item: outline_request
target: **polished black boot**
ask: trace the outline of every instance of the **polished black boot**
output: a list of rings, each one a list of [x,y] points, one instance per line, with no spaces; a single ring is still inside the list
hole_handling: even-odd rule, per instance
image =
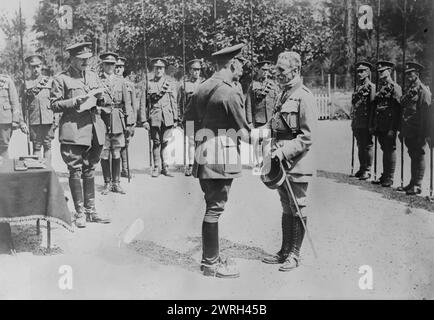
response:
[[[121,159],[119,158],[115,159],[112,159],[112,183],[113,181],[112,187],[112,191],[116,193],[124,194],[126,193],[120,185],[120,179]]]
[[[279,264],[284,263],[290,252],[292,247],[292,225],[293,221],[292,216],[287,214],[283,214],[281,222],[282,226],[282,242],[281,249],[274,255],[265,258],[261,261],[268,264]]]
[[[293,239],[292,243],[291,252],[283,264],[278,270],[283,272],[290,271],[295,268],[299,266],[300,262],[300,251],[304,237],[305,231],[301,219],[297,216],[292,216],[293,221],[292,230],[292,235]],[[306,226],[307,222],[307,217],[304,217],[303,220]]]
[[[111,177],[110,160],[108,159],[101,159],[101,164],[104,181],[104,188],[102,192],[100,193],[103,195],[107,195],[112,189],[111,181]]]
[[[81,179],[79,178],[71,178],[70,176],[69,180],[69,184],[74,205],[76,213],[74,217],[75,217],[75,223],[78,228],[82,228],[86,227],[86,217],[84,209],[83,196],[83,192],[82,188]]]
[[[87,222],[104,223],[110,223],[111,221],[110,219],[101,217],[96,211],[95,204],[95,187],[94,178],[92,177],[90,178],[88,177],[83,179],[84,204],[84,208]]]
[[[235,278],[239,277],[239,273],[236,269],[235,265],[230,263],[229,260],[224,260],[220,258],[219,253],[218,223],[213,223],[203,222],[202,227],[202,237],[203,251],[201,265],[201,270],[205,276],[210,276],[222,278]]]

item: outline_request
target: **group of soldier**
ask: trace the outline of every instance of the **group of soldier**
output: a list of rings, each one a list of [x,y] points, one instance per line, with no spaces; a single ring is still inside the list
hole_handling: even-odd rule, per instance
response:
[[[12,130],[19,127],[26,135],[29,129],[34,153],[49,162],[51,158],[51,144],[55,130],[59,129],[60,154],[69,171],[69,185],[75,210],[73,219],[77,228],[84,228],[88,222],[110,223],[110,218],[96,210],[94,172],[100,160],[104,179],[103,196],[110,192],[125,193],[120,184],[120,176],[131,178],[128,165],[127,148],[137,123],[148,130],[152,141],[152,177],[163,175],[172,176],[168,169],[166,150],[172,130],[179,125],[185,127],[189,121],[193,122],[194,132],[186,134],[187,147],[185,175],[198,177],[206,204],[202,228],[203,250],[201,268],[204,275],[228,278],[238,277],[239,273],[231,259],[221,258],[219,250],[218,222],[227,202],[233,179],[241,176],[240,139],[249,143],[259,140],[258,128],[270,131],[268,147],[257,148],[256,162],[268,158],[283,165],[281,173],[289,185],[275,183],[269,179],[266,186],[278,190],[282,206],[282,247],[275,255],[264,258],[263,263],[280,264],[279,271],[288,271],[299,266],[300,250],[307,222],[300,209],[306,207],[306,191],[314,170],[311,160],[312,131],[317,120],[313,95],[303,84],[301,76],[301,59],[299,53],[286,51],[280,54],[276,64],[266,60],[258,63],[258,73],[244,94],[239,81],[244,72],[246,61],[241,54],[244,44],[228,47],[212,54],[217,70],[208,80],[202,77],[202,61],[196,58],[188,63],[189,73],[178,85],[164,73],[168,63],[163,57],[151,60],[153,75],[137,95],[134,85],[122,76],[126,60],[113,52],[106,52],[100,55],[101,72],[94,72],[89,67],[89,60],[92,56],[91,43],[85,42],[66,47],[69,57],[69,67],[52,78],[42,74],[43,57],[31,54],[26,60],[32,71],[31,79],[27,80],[24,87],[27,117],[30,128],[26,126],[19,107],[18,96],[13,81],[4,75],[1,79],[1,98],[4,106],[1,110],[0,145],[2,156],[7,157],[7,149]],[[206,154],[210,147],[220,161],[197,161],[197,154]],[[211,138],[197,138],[201,128],[215,135]],[[225,133],[232,129],[241,134],[235,138]],[[238,156],[235,163],[226,156],[232,152]],[[268,171],[263,173],[263,181],[267,180]]]
[[[378,140],[383,154],[382,162],[383,171],[379,179],[371,182],[386,187],[392,187],[397,159],[396,151],[397,137],[407,147],[411,162],[411,179],[407,185],[398,187],[397,191],[402,191],[409,195],[420,194],[425,170],[425,146],[427,142],[431,145],[431,134],[432,127],[430,115],[431,95],[430,89],[421,82],[420,75],[424,67],[416,62],[408,62],[405,66],[405,78],[407,85],[403,95],[401,87],[392,79],[392,73],[395,66],[391,61],[377,61],[375,68],[370,62],[361,61],[356,64],[357,69],[358,85],[352,97],[352,130],[357,143],[360,169],[353,175],[361,180],[371,179],[371,169],[373,158],[374,135]],[[371,71],[376,71],[378,75],[378,88],[370,81]]]
[[[279,271],[289,271],[299,266],[301,245],[306,231],[307,219],[300,211],[307,205],[307,189],[314,172],[311,148],[317,115],[314,96],[303,84],[301,73],[301,59],[298,53],[290,51],[281,52],[276,62],[262,61],[256,65],[258,72],[244,94],[239,81],[243,74],[246,61],[241,55],[244,44],[228,47],[213,53],[217,70],[208,80],[202,77],[202,61],[196,58],[188,63],[189,73],[178,85],[164,73],[169,61],[163,58],[151,59],[153,74],[138,94],[133,84],[123,77],[126,59],[113,52],[106,52],[99,55],[101,68],[100,73],[89,70],[89,60],[92,56],[91,43],[84,42],[68,46],[70,64],[65,70],[52,78],[42,74],[43,57],[31,54],[26,60],[31,70],[31,78],[25,82],[24,96],[29,127],[25,123],[19,106],[18,95],[12,80],[4,75],[0,79],[0,97],[3,106],[0,110],[0,152],[2,157],[7,157],[7,150],[12,130],[18,127],[31,138],[34,154],[51,162],[51,144],[55,130],[59,128],[60,153],[69,170],[69,185],[75,210],[74,221],[78,228],[84,228],[87,222],[110,223],[110,218],[96,211],[94,171],[100,161],[105,185],[101,195],[112,192],[125,194],[120,182],[120,176],[131,178],[128,163],[128,147],[137,123],[148,130],[152,143],[152,178],[162,174],[170,177],[167,149],[174,128],[193,122],[194,132],[186,134],[186,162],[185,175],[198,177],[206,205],[202,228],[203,247],[201,269],[204,275],[226,278],[238,277],[239,273],[233,261],[221,257],[219,250],[219,218],[224,210],[234,178],[241,177],[240,140],[254,145],[257,164],[268,159],[272,165],[277,164],[277,170],[264,171],[261,178],[266,186],[278,191],[282,207],[282,242],[280,250],[274,255],[265,257],[263,263],[280,264]],[[388,61],[377,61],[378,89],[369,79],[374,66],[364,60],[355,64],[359,83],[352,97],[352,129],[357,143],[360,168],[354,175],[363,181],[370,178],[373,154],[373,135],[377,137],[383,152],[383,172],[380,178],[372,182],[387,187],[392,187],[396,163],[396,147],[397,133],[407,146],[411,161],[411,179],[408,185],[399,189],[409,194],[420,194],[425,167],[424,147],[429,138],[429,108],[431,101],[431,92],[419,79],[423,66],[414,62],[407,62],[405,72],[408,85],[403,96],[400,87],[390,76],[395,64]],[[261,129],[272,133],[259,143]],[[197,155],[213,156],[207,161],[197,161]],[[212,132],[212,137],[200,135],[201,130]],[[232,153],[237,155],[237,162],[226,156]],[[235,138],[227,133],[234,129],[238,134]]]

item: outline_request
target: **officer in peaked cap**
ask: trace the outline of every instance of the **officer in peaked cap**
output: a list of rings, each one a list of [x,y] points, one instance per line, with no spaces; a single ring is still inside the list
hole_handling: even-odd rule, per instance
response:
[[[202,140],[201,130],[196,133],[196,139],[198,143],[193,170],[194,177],[198,178],[203,192],[206,204],[205,216],[202,225],[202,234],[203,248],[201,270],[205,276],[213,276],[225,278],[233,278],[238,277],[239,273],[234,264],[220,258],[219,249],[218,220],[223,212],[226,204],[233,179],[241,176],[241,164],[239,150],[239,138],[248,141],[250,128],[245,118],[242,97],[232,83],[242,71],[242,62],[235,58],[243,49],[244,43],[223,49],[212,54],[216,61],[218,70],[213,76],[202,83],[194,94],[184,116],[188,126],[188,121],[194,121],[196,128],[205,129],[203,131],[214,134]],[[235,137],[228,132],[237,133]]]
[[[138,104],[138,100],[136,96],[136,90],[134,84],[130,81],[124,75],[126,61],[126,57],[119,56],[116,63],[115,72],[118,76],[123,78],[126,82],[128,91],[131,101],[133,111],[132,120],[134,124],[128,127],[125,133],[126,142],[126,146],[121,149],[121,167],[122,165],[121,173],[121,177],[125,177],[128,178],[127,152],[127,148],[129,143],[134,135],[135,129],[135,125],[137,120]],[[129,177],[131,179],[131,173]]]
[[[111,52],[105,52],[100,55],[103,71],[100,76],[101,81],[105,89],[103,105],[101,115],[107,129],[104,146],[101,155],[101,164],[104,181],[104,188],[101,194],[105,195],[112,191],[117,193],[126,194],[120,184],[121,160],[121,149],[126,146],[126,133],[131,131],[130,127],[134,125],[135,118],[133,110],[131,97],[126,80],[122,77],[115,74],[115,66],[118,60],[118,54]],[[110,154],[111,156],[111,164],[110,161]]]
[[[253,125],[256,128],[263,126],[271,119],[273,109],[279,98],[280,90],[276,82],[272,77],[270,71],[273,63],[267,59],[256,64],[257,73],[256,78],[252,82],[247,91],[246,100],[246,116],[248,123]],[[255,159],[258,164],[260,159]],[[254,153],[257,155],[258,151]]]
[[[70,65],[63,71],[54,77],[50,94],[51,102],[51,109],[56,113],[62,113],[59,124],[59,138],[61,155],[69,170],[69,184],[75,208],[75,223],[77,227],[82,228],[86,226],[86,222],[106,223],[111,221],[96,213],[95,202],[95,192],[94,173],[96,165],[99,161],[105,138],[106,128],[97,107],[103,105],[103,99],[101,91],[103,88],[97,74],[88,69],[88,61],[92,54],[90,41],[75,44],[66,48],[70,56]],[[81,106],[86,102],[86,110],[80,110]],[[96,105],[90,109],[89,100]],[[96,89],[95,94],[89,92]]]
[[[205,79],[201,76],[202,66],[202,59],[194,59],[189,61],[186,65],[188,68],[189,72],[185,79],[181,80],[178,93],[178,104],[180,111],[180,118],[182,119],[184,115],[187,105],[190,103],[192,95],[195,93],[198,87]],[[185,169],[185,176],[192,176],[192,169],[194,161],[194,149],[195,145],[194,138],[194,130],[189,130],[193,132],[187,132],[187,139],[188,144],[187,149],[187,165]],[[186,126],[184,124],[184,129],[187,130]]]
[[[43,57],[38,54],[27,56],[25,60],[31,68],[31,77],[25,82],[26,104],[28,111],[30,130],[30,138],[33,144],[34,155],[41,156],[42,148],[43,146],[43,157],[49,162],[51,162],[51,142],[54,138],[54,132],[58,125],[58,116],[54,114],[50,107],[50,91],[52,83],[52,79],[49,77],[42,74]]]
[[[401,110],[400,100],[402,95],[401,87],[391,78],[391,73],[395,65],[389,61],[381,60],[376,63],[379,82],[379,87],[374,99],[374,109],[372,123],[372,131],[378,138],[383,154],[383,172],[380,178],[372,183],[376,184],[380,184],[384,187],[392,187],[396,163],[396,137],[400,122]]]
[[[371,173],[373,141],[372,134],[372,111],[375,94],[375,85],[370,80],[370,76],[373,65],[365,61],[360,61],[356,63],[356,73],[357,71],[358,84],[355,91],[352,96],[352,107],[351,116],[352,120],[351,125],[357,143],[360,168],[354,175],[361,180],[366,180],[370,178]]]
[[[142,123],[146,130],[150,130],[151,138],[153,142],[153,155],[154,167],[152,171],[152,177],[158,177],[161,173],[166,176],[173,177],[168,168],[168,155],[166,151],[169,142],[173,134],[173,128],[177,126],[179,117],[178,110],[176,84],[165,75],[165,69],[168,64],[167,60],[163,58],[155,58],[150,61],[153,68],[154,77],[148,81],[148,96],[146,97],[146,90],[143,90],[140,100],[140,114]]]
[[[411,178],[409,184],[402,188],[398,188],[399,191],[404,191],[409,195],[420,194],[423,179],[425,171],[425,146],[427,137],[429,137],[429,127],[432,125],[429,120],[429,114],[431,106],[431,93],[428,87],[421,82],[420,75],[424,68],[422,65],[416,62],[407,62],[405,68],[405,74],[408,85],[401,100],[402,112],[400,138],[404,138],[404,142],[408,150],[409,155],[411,159]]]

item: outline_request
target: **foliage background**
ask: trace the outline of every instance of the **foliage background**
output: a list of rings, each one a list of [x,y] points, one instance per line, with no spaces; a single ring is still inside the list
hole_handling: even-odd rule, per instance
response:
[[[139,78],[143,76],[146,62],[144,48],[146,43],[148,57],[164,56],[172,63],[168,73],[179,78],[182,74],[182,36],[183,22],[185,27],[186,61],[198,57],[207,60],[211,72],[212,63],[209,59],[212,52],[230,44],[242,42],[248,43],[243,54],[253,63],[263,59],[275,60],[278,54],[285,49],[298,51],[302,55],[305,76],[324,78],[327,73],[336,74],[348,86],[352,80],[351,74],[355,56],[355,20],[357,8],[362,4],[370,4],[377,14],[379,0],[214,0],[146,0],[142,1],[96,0],[62,0],[63,4],[72,5],[74,12],[72,30],[60,30],[57,21],[58,0],[42,0],[36,13],[34,26],[24,24],[24,34],[32,31],[37,33],[37,43],[32,47],[26,44],[25,53],[36,51],[44,55],[52,73],[57,73],[67,61],[67,54],[61,49],[76,41],[92,41],[95,56],[92,63],[96,68],[98,54],[108,49],[118,52],[128,59],[127,69],[134,70]],[[376,27],[380,24],[380,58],[402,64],[403,5],[405,0],[381,0],[381,20],[374,16],[374,31],[358,31],[358,57],[372,62],[376,61]],[[432,34],[432,0],[407,0],[407,60],[417,59],[431,69],[432,44],[428,36]],[[0,51],[0,69],[21,80],[19,50],[19,20],[17,15],[11,19],[0,15],[0,27],[7,36],[6,46]],[[183,16],[183,2],[185,10]]]

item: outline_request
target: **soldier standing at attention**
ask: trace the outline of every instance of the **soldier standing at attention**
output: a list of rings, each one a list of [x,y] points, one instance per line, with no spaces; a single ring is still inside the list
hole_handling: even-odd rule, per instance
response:
[[[274,106],[276,105],[280,95],[280,90],[276,82],[272,79],[270,70],[272,65],[271,61],[265,60],[256,64],[258,71],[257,80],[253,80],[247,91],[246,100],[246,118],[248,123],[253,125],[254,128],[263,127],[271,118]],[[255,157],[260,154],[259,150],[262,148],[258,144],[254,153]],[[260,160],[256,159],[257,164],[259,164]]]
[[[136,96],[136,92],[134,84],[125,77],[124,76],[126,58],[122,57],[118,57],[115,68],[116,75],[126,80],[127,87],[127,91],[128,90],[133,111],[133,116],[132,114],[131,122],[133,122],[133,125],[127,127],[127,131],[125,132],[126,146],[121,148],[121,167],[122,165],[121,173],[121,177],[128,178],[127,157],[127,149],[129,144],[131,140],[134,135],[138,109],[138,100]],[[131,179],[131,173],[129,177]]]
[[[96,89],[102,89],[100,82],[96,73],[88,70],[88,61],[92,54],[90,41],[75,44],[65,49],[70,53],[70,66],[64,71],[54,77],[50,94],[51,100],[51,109],[57,113],[62,113],[59,123],[59,138],[61,155],[69,170],[69,184],[75,208],[75,223],[77,227],[82,228],[86,226],[86,222],[109,223],[110,219],[104,218],[96,212],[95,203],[95,189],[94,176],[95,166],[99,162],[102,149],[104,144],[106,128],[97,109],[97,105],[102,105],[103,100],[101,91],[94,94],[89,91]],[[95,104],[93,97],[97,98]]]
[[[401,108],[400,101],[402,94],[401,87],[391,79],[391,72],[394,67],[394,63],[387,61],[377,61],[377,69],[379,80],[379,87],[375,96],[374,102],[373,117],[372,121],[373,125],[372,131],[378,138],[383,154],[383,172],[380,178],[372,183],[376,184],[380,184],[384,187],[392,187],[396,163],[396,136],[399,128],[401,115]]]
[[[271,129],[272,134],[271,149],[271,158],[278,159],[282,163],[300,210],[307,206],[307,189],[315,170],[313,164],[313,157],[311,149],[313,138],[313,132],[317,121],[316,106],[315,98],[309,89],[303,85],[301,77],[301,59],[299,53],[288,51],[280,54],[276,63],[277,77],[282,93],[271,119],[266,128]],[[282,247],[275,255],[263,259],[263,263],[274,264],[281,264],[279,271],[289,271],[299,266],[300,262],[300,251],[305,232],[301,218],[297,214],[296,206],[293,198],[289,196],[285,186],[281,185],[278,190],[282,207]],[[307,217],[303,216],[303,220],[307,225]]]
[[[360,167],[354,176],[362,180],[366,180],[371,177],[371,173],[373,141],[371,132],[372,120],[372,112],[373,102],[375,95],[375,85],[370,80],[370,74],[373,67],[370,63],[363,61],[356,63],[357,73],[359,84],[352,96],[352,109],[351,116],[352,120],[351,125],[357,143],[358,151],[358,155]]]
[[[258,128],[268,123],[271,118],[274,106],[279,98],[280,91],[275,81],[271,77],[270,69],[272,64],[271,61],[262,61],[256,64],[256,67],[259,68],[258,73],[258,79],[253,81],[251,85],[249,86],[246,99],[246,118],[249,124],[253,124],[254,128]]]
[[[185,82],[185,89],[184,86],[184,81],[181,81],[178,93],[178,105],[181,111],[181,120],[183,117],[187,106],[190,101],[193,94],[197,89],[200,84],[205,80],[201,75],[202,67],[202,61],[199,59],[193,59],[186,64],[189,68],[189,75]],[[194,134],[192,135],[188,135],[187,166],[185,169],[185,176],[191,176],[194,159],[195,142],[194,141]],[[186,126],[184,124],[184,130],[187,130]]]
[[[101,194],[106,195],[111,191],[117,193],[126,194],[120,185],[121,157],[121,148],[125,147],[126,143],[126,132],[130,132],[134,122],[133,112],[130,92],[126,81],[115,74],[115,65],[118,57],[116,53],[108,52],[100,55],[100,59],[102,60],[103,72],[100,77],[103,86],[105,90],[104,95],[104,102],[101,115],[107,129],[104,147],[101,156],[101,164],[104,180],[104,188]],[[111,166],[110,163],[110,154],[111,156]]]
[[[148,81],[148,98],[145,95],[146,90],[143,90],[140,100],[140,113],[143,126],[146,130],[150,130],[153,147],[153,155],[154,167],[152,171],[152,177],[158,177],[161,173],[167,177],[174,177],[169,171],[167,162],[168,158],[166,151],[169,141],[172,137],[173,133],[173,128],[177,127],[178,117],[178,110],[176,94],[176,85],[165,76],[165,69],[168,63],[164,58],[155,58],[151,60],[153,68],[154,77]],[[149,108],[149,117],[147,117],[147,108]]]
[[[233,179],[241,176],[240,146],[239,137],[248,141],[250,129],[245,118],[242,97],[233,84],[242,71],[242,62],[236,58],[245,44],[241,44],[226,48],[214,53],[213,57],[217,60],[218,71],[201,85],[193,96],[184,120],[198,122],[200,130],[195,134],[198,142],[193,170],[194,177],[198,178],[203,192],[206,204],[206,210],[202,225],[202,236],[203,248],[201,270],[205,276],[214,276],[224,278],[234,278],[240,275],[234,264],[221,258],[219,252],[219,242],[218,225],[219,217],[223,212],[226,204]]]
[[[404,186],[403,188],[399,187],[397,191],[405,191],[407,195],[415,195],[421,193],[421,188],[425,170],[425,152],[424,148],[426,144],[426,140],[429,135],[429,128],[431,124],[429,122],[429,114],[431,102],[431,93],[428,87],[423,84],[420,79],[420,74],[424,67],[416,62],[407,62],[405,72],[408,85],[401,100],[401,104],[403,109],[402,113],[400,138],[404,138],[404,142],[408,150],[409,155],[411,159],[411,179],[408,185]]]
[[[0,107],[0,157],[4,158],[8,158],[8,148],[13,129],[14,130],[19,127],[24,134],[28,134],[28,129],[24,121],[20,108],[17,90],[13,81],[9,76],[1,74],[0,77],[0,105],[3,107]]]
[[[57,118],[50,107],[50,91],[52,83],[52,79],[47,76],[42,75],[42,68],[43,58],[39,55],[30,55],[25,60],[28,64],[32,73],[30,79],[26,81],[25,87],[26,99],[26,106],[28,109],[29,122],[30,128],[30,138],[33,144],[33,153],[39,157],[41,157],[41,150],[43,146],[43,158],[49,163],[51,163],[51,142],[54,138],[54,134],[58,124]]]

